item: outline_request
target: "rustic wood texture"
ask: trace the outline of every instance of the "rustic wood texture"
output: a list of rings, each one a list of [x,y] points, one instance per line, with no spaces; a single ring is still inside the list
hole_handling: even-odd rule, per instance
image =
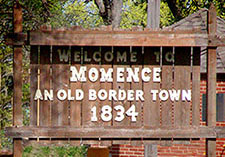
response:
[[[110,52],[112,52],[112,47],[101,47],[101,63],[100,67],[105,69],[105,71],[108,71],[108,69],[113,67],[113,62],[106,62],[106,60],[104,58],[105,53]],[[113,88],[113,83],[111,82],[101,82],[100,84],[100,88],[105,90],[108,91]],[[101,107],[105,106],[103,105],[108,105],[112,107],[113,107],[112,105],[112,101],[111,101],[107,99],[105,101],[101,101],[100,104]],[[104,122],[101,120],[100,120],[103,126],[112,126],[113,122],[113,120],[112,120],[108,122]],[[112,141],[101,141],[101,142],[100,146],[101,145],[111,146],[112,145]]]
[[[37,83],[38,67],[39,67],[38,64],[38,46],[31,46],[30,59],[30,69],[31,73],[30,78],[30,94],[31,92],[30,99],[30,123],[31,127],[33,124],[34,126],[37,125],[37,101],[34,100],[35,93],[37,89]]]
[[[159,90],[160,88],[160,83],[153,83],[152,76],[150,80],[149,82],[143,82],[143,88],[145,100],[143,103],[143,125],[146,126],[151,126],[156,127],[160,126],[160,100],[158,99],[155,101],[152,100],[152,94],[149,92],[152,90]],[[156,53],[160,56],[160,47],[145,47],[144,50],[144,59],[143,64],[144,62],[143,68],[150,68],[152,71],[154,67],[159,67],[160,65],[160,57],[158,59]],[[152,72],[150,73],[152,74]]]
[[[98,31],[93,30],[93,31],[89,30],[75,31],[68,30],[42,31],[30,32],[30,45],[65,45],[70,46],[74,45],[85,46],[100,46],[98,45],[105,46],[208,46],[208,37],[206,33],[199,30],[183,31],[151,31],[147,30],[141,31]]]
[[[173,88],[173,62],[168,62],[165,57],[166,53],[171,52],[169,53],[173,53],[173,48],[171,47],[163,47],[162,52],[162,66],[161,71],[162,69],[161,85],[161,89],[169,90]],[[166,101],[161,101],[161,126],[171,126],[172,124],[172,114],[173,114],[172,110],[173,106],[173,102],[169,99]],[[170,58],[174,56],[172,55],[170,55]]]
[[[48,92],[51,88],[51,82],[52,78],[50,74],[51,74],[50,71],[51,66],[50,61],[50,46],[41,46],[40,49],[40,67],[40,89],[44,94],[44,90],[48,90]],[[50,115],[51,109],[51,101],[47,101],[43,100],[45,101],[40,101],[40,117],[39,115],[40,121],[40,126],[50,126],[51,124],[51,113]]]
[[[52,126],[58,126],[69,125],[69,111],[68,107],[69,102],[68,99],[62,100],[63,101],[60,100],[56,97],[58,90],[63,89],[67,91],[69,87],[69,64],[69,60],[65,61],[66,60],[60,61],[59,55],[59,51],[67,53],[69,53],[68,48],[69,47],[60,47],[57,46],[52,48],[52,59],[53,57],[52,64],[52,85],[54,96],[55,96],[53,102],[52,101],[51,114],[51,120]]]
[[[143,61],[144,57],[141,52],[142,52],[142,47],[132,47],[131,51],[133,54],[133,52],[137,54],[136,59],[137,57],[137,62],[132,62],[131,61],[130,66],[134,71],[134,68],[139,68],[139,73],[138,78],[139,76],[139,82],[136,82],[132,81],[131,86],[131,90],[135,90],[133,91],[139,90],[143,90],[143,83],[141,77],[141,70],[143,67]],[[142,126],[143,124],[143,111],[142,113],[143,109],[143,102],[145,101],[137,100],[133,100],[135,101],[131,101],[131,105],[135,104],[135,111],[138,112],[137,121],[135,122],[130,122],[131,124],[131,126]]]
[[[14,82],[13,91],[13,126],[22,126],[23,124],[22,102],[22,57],[22,46],[17,46],[19,47],[14,46],[13,49],[13,84]],[[22,8],[18,1],[14,6],[13,9],[13,17],[14,33],[21,33],[22,31]],[[13,156],[17,157],[21,157],[22,155],[22,141],[19,139],[14,139],[13,142]]]
[[[207,53],[207,98],[207,122],[206,122],[208,126],[216,126],[216,80],[216,68],[217,58],[216,51],[216,47],[209,47]],[[208,12],[208,32],[209,36],[215,37],[217,30],[216,13],[216,9],[213,3],[212,3]],[[212,157],[216,156],[216,139],[207,139],[206,141],[207,151],[206,149],[206,154],[208,157]]]
[[[57,138],[95,138],[95,140],[106,138],[113,138],[111,139],[117,138],[128,141],[131,138],[138,138],[142,139],[149,138],[189,138],[216,138],[216,128],[207,127],[201,126],[203,127],[178,127],[180,128],[171,127],[158,129],[154,128],[139,128],[141,127],[136,128],[120,127],[114,128],[116,127],[98,127],[90,128],[92,127],[86,128],[76,128],[68,126],[62,126],[60,127],[18,127],[20,128],[11,127],[7,128],[6,134],[14,138],[26,137],[29,138],[47,138],[51,137],[52,139]]]
[[[175,58],[174,73],[174,89],[177,90],[190,90],[191,88],[191,48],[189,47],[176,47],[175,50],[175,55],[174,60]],[[180,98],[178,101],[174,101],[174,125],[177,126],[189,126],[190,124],[190,100],[189,103],[186,99],[184,102],[181,98],[182,94],[181,93]]]
[[[147,20],[147,28],[158,29],[159,29],[160,19],[160,0],[149,0],[148,3],[148,11],[147,15],[148,13]]]
[[[194,47],[193,50],[192,67],[192,125],[195,126],[199,126],[200,124],[200,64],[200,47]]]
[[[121,54],[125,53],[127,54],[127,58],[129,58],[130,47],[114,47],[113,52],[114,57],[113,64],[113,81],[114,79],[113,85],[113,89],[117,91],[120,89],[126,90],[126,91],[130,89],[131,88],[131,84],[127,82],[126,81],[126,80],[122,83],[116,81],[117,79],[117,74],[116,76],[117,70],[117,68],[121,67],[126,68],[130,67],[130,62],[128,59],[127,62],[119,62],[116,60],[117,56],[117,52],[120,52]],[[117,115],[117,113],[114,109],[113,112],[113,126],[130,126],[131,119],[126,114],[125,117],[122,121],[119,122],[114,120]],[[122,105],[124,107],[125,111],[126,112],[130,107],[130,100],[129,102],[126,98],[124,101],[113,101],[113,105],[112,106],[113,108],[118,105]],[[125,144],[129,144],[129,141],[125,141],[117,143],[118,141],[113,141],[113,144]],[[125,71],[124,73],[124,78],[128,77],[127,76],[127,74]]]
[[[71,101],[70,104],[70,125],[72,126],[76,126],[78,127],[82,125],[82,111],[81,113],[82,105],[82,100],[79,100],[75,101]],[[75,66],[78,69],[80,69],[82,61],[81,60],[76,62],[74,57],[76,51],[80,52],[81,54],[81,47],[71,47],[71,66]],[[78,89],[82,89],[82,83],[80,82],[70,82],[70,86],[72,93],[75,93],[75,90]],[[71,78],[72,74],[71,76],[71,72],[70,70],[70,75],[69,75]]]
[[[89,89],[95,89],[97,93],[98,90],[99,92],[100,86],[100,82],[97,80],[96,82],[92,82],[90,79],[89,81],[88,72],[86,76],[87,77],[87,81],[82,84],[82,88],[85,94],[84,93],[84,98],[82,102],[82,125],[85,126],[97,126],[101,124],[100,121],[101,121],[100,117],[101,113],[100,106],[100,102],[98,98],[97,99],[93,101],[92,99],[90,102],[89,97]],[[100,47],[84,47],[83,53],[85,54],[83,55],[88,54],[83,59],[84,66],[86,66],[88,71],[92,68],[98,68],[100,67],[98,62],[96,62],[90,57],[92,57],[94,52],[96,51],[100,51]],[[92,115],[91,110],[94,106],[96,107],[96,111],[97,121],[95,122],[91,121],[91,119]],[[90,61],[87,60],[91,59],[90,60]]]

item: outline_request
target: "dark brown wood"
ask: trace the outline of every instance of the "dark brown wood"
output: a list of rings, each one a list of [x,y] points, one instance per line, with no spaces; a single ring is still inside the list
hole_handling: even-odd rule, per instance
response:
[[[170,62],[166,61],[165,56],[165,54],[169,52],[172,53],[173,53],[173,48],[171,47],[163,47],[162,52],[162,70],[161,85],[161,89],[169,90],[173,88],[173,62]],[[161,126],[171,126],[172,124],[173,116],[172,118],[173,111],[172,113],[173,102],[169,99],[166,101],[161,101]],[[169,56],[172,57],[173,55]]]
[[[131,88],[131,84],[127,82],[126,81],[121,83],[114,80],[117,80],[117,74],[116,76],[117,70],[117,68],[122,68],[120,67],[126,68],[130,67],[130,63],[128,59],[127,62],[117,62],[116,58],[117,56],[117,52],[120,52],[121,54],[126,53],[129,57],[130,47],[114,47],[113,52],[114,57],[113,68],[113,81],[114,79],[113,85],[113,89],[117,91],[120,89],[122,90],[123,89],[127,91],[128,90]],[[117,113],[114,109],[113,112],[113,126],[130,126],[131,119],[126,114],[125,117],[122,121],[119,122],[114,120],[117,115]],[[113,105],[112,106],[113,108],[118,105],[124,106],[125,112],[130,108],[130,101],[127,101],[126,99],[123,101],[113,101]],[[129,141],[123,140],[125,141],[113,141],[113,144],[129,144]],[[124,73],[124,78],[128,77],[127,76],[127,73]]]
[[[30,57],[30,69],[31,73],[30,78],[30,94],[31,92],[30,99],[30,125],[33,126],[37,125],[37,101],[34,100],[36,89],[37,91],[37,84],[38,68],[39,68],[38,61],[38,46],[31,46]]]
[[[12,127],[6,128],[6,132],[7,136],[10,136],[14,138],[26,137],[29,138],[49,138],[51,137],[52,139],[57,138],[98,138],[94,140],[99,140],[99,138],[103,139],[104,138],[126,138],[126,140],[129,140],[129,138],[157,138],[155,137],[162,138],[216,138],[216,130],[215,128],[205,127],[181,127],[177,128],[173,127],[157,129],[153,128],[133,127],[134,128],[122,127],[117,127],[119,128],[111,127],[93,127],[95,128],[89,127],[75,128],[63,126],[61,127],[17,127],[19,128]]]
[[[145,97],[145,101],[143,103],[143,125],[146,126],[150,126],[155,127],[160,126],[160,100],[158,99],[155,101],[152,100],[152,94],[149,92],[152,90],[159,90],[160,88],[160,83],[153,83],[152,76],[150,82],[143,82],[143,90],[145,94],[144,97]],[[155,67],[160,67],[160,52],[160,47],[145,47],[144,50],[144,63],[143,68],[150,68],[152,71],[153,69]],[[155,53],[158,53],[159,56],[156,55]],[[150,73],[152,74],[153,72]],[[151,76],[153,75],[149,75]]]
[[[52,79],[50,70],[51,66],[50,61],[50,46],[41,46],[40,49],[40,85],[40,89],[44,94],[44,90],[48,90],[48,92],[51,88],[52,90],[51,85],[51,81]],[[39,116],[40,126],[50,126],[51,124],[51,105],[51,101],[49,100],[42,100],[44,101],[40,101],[40,114]]]
[[[210,126],[216,126],[216,66],[217,58],[216,51],[216,47],[209,47],[207,53],[207,125]],[[216,36],[217,28],[217,22],[216,9],[214,5],[212,3],[208,12],[208,32],[209,36]],[[216,156],[216,139],[207,139],[206,141],[207,151],[206,149],[206,154],[208,157],[212,157]]]
[[[81,126],[82,122],[81,115],[82,117],[81,113],[82,115],[81,111],[82,107],[81,104],[82,106],[82,100],[78,100],[80,101],[71,101],[70,104],[70,125],[73,126]],[[71,66],[75,66],[78,69],[80,69],[82,61],[80,60],[79,62],[75,62],[74,59],[74,55],[76,51],[81,52],[81,47],[77,47],[73,46],[75,47],[71,47]],[[80,82],[70,82],[70,86],[72,93],[75,93],[75,90],[78,89],[82,89],[82,83]],[[69,75],[71,78],[71,72],[70,70],[70,75]]]
[[[192,125],[195,126],[199,126],[200,124],[200,47],[194,47],[193,50],[193,57],[192,64],[193,62],[192,69]]]
[[[17,46],[19,47],[14,46],[13,55],[13,80],[14,84],[13,91],[13,126],[22,126],[23,124],[22,104],[22,46]],[[22,31],[22,8],[18,2],[14,5],[13,10],[13,17],[14,33],[21,33]],[[13,142],[13,152],[15,157],[21,157],[22,155],[22,143],[21,139],[14,139]]]
[[[38,31],[30,33],[30,44],[33,45],[71,45],[88,46],[100,46],[98,45],[105,46],[208,46],[208,36],[199,30],[187,31],[148,31],[150,30],[142,31],[94,31],[88,30],[78,31],[62,30],[64,31],[57,30],[55,31]]]
[[[189,90],[191,89],[191,84],[190,86],[191,78],[191,48],[189,47],[176,47],[175,50],[175,55],[174,60],[175,58],[174,71],[174,89],[177,90],[181,90],[180,92],[182,93],[182,90]],[[191,103],[187,101],[182,101],[181,96],[182,94],[180,94],[180,98],[178,101],[174,101],[174,125],[177,126],[189,126],[190,124],[190,107]]]
[[[100,105],[100,101],[97,97],[97,100],[89,100],[89,90],[91,89],[95,89],[96,91],[96,92],[100,90],[100,83],[98,80],[95,82],[91,82],[91,80],[89,80],[88,74],[87,72],[87,77],[86,75],[87,81],[82,84],[82,88],[85,94],[84,93],[84,98],[82,102],[82,125],[85,126],[96,126],[101,125],[101,117],[100,119],[101,112]],[[87,60],[86,60],[84,56],[83,60],[83,64],[87,69],[88,72],[91,68],[98,68],[100,67],[99,63],[94,61],[95,60],[91,60],[91,62],[86,61],[92,57],[95,51],[100,51],[100,47],[84,47],[83,53],[85,54],[86,52],[87,56]],[[96,107],[96,115],[98,120],[95,122],[91,121],[91,119],[92,115],[91,110],[94,107]]]
[[[68,52],[68,47],[62,47],[58,46],[60,47],[53,47],[52,50],[53,51],[52,56],[53,60],[52,61],[52,84],[54,96],[55,96],[53,102],[52,101],[51,114],[51,120],[52,126],[58,126],[69,125],[69,111],[68,107],[69,102],[68,99],[62,100],[63,101],[60,100],[56,97],[58,90],[63,89],[67,92],[69,88],[69,70],[70,72],[69,65],[69,60],[65,61],[66,60],[60,61],[59,57],[59,53],[58,50]]]
[[[101,63],[100,67],[105,69],[105,71],[109,71],[107,70],[113,67],[113,63],[111,62],[109,63],[105,61],[104,57],[103,57],[105,53],[110,52],[112,52],[112,47],[101,47]],[[100,84],[100,88],[103,89],[107,90],[108,91],[113,88],[113,83],[111,82],[101,82]],[[113,107],[112,105],[112,101],[111,101],[107,99],[108,100],[102,101],[100,103],[102,108],[104,105],[108,105],[112,107]],[[112,145],[112,141],[101,141],[100,145],[112,146],[110,145]],[[108,122],[102,122],[102,119],[101,122],[104,127],[105,126],[112,126],[113,120],[112,120]]]

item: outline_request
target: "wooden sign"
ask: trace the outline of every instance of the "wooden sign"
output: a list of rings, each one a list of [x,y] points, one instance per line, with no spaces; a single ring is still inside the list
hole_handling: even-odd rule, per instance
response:
[[[199,90],[194,91],[191,89],[199,89],[200,73],[195,67],[200,65],[199,57],[201,49],[188,47],[115,47],[87,46],[83,47],[79,46],[31,46],[31,53],[31,124],[43,126],[74,126],[79,127],[86,126],[90,127],[97,126],[111,126],[116,127],[120,126],[129,128],[133,126],[138,127],[183,126],[190,126],[192,122],[190,117],[191,109],[197,105],[198,101],[192,102],[196,95],[199,95]],[[36,111],[40,108],[39,112]]]

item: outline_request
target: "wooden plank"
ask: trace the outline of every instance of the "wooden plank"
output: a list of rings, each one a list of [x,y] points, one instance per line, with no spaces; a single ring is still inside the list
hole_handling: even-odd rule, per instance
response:
[[[130,66],[134,72],[137,67],[139,69],[139,73],[138,75],[139,81],[137,82],[136,83],[133,79],[131,85],[131,90],[137,91],[138,90],[143,91],[143,83],[141,77],[141,71],[143,67],[143,61],[144,57],[142,53],[143,52],[143,48],[141,47],[132,47],[131,50],[130,55],[135,55],[136,61],[134,62],[130,62]],[[136,118],[137,118],[135,122],[130,122],[131,124],[129,125],[134,126],[143,126],[143,106],[144,100],[134,100],[133,102],[132,100],[130,105],[135,105],[135,112],[139,113],[138,114]],[[131,145],[135,145],[137,146],[142,145],[142,143],[141,141],[131,140]],[[136,98],[136,93],[134,95]]]
[[[66,45],[70,46],[74,45],[81,46],[100,46],[98,45],[105,46],[208,46],[208,38],[207,34],[199,33],[199,29],[197,32],[193,31],[153,31],[146,30],[146,31],[118,31],[93,31],[89,30],[77,31],[66,31],[39,31],[30,33],[30,45]]]
[[[88,148],[87,157],[104,157],[109,156],[109,149],[107,148]]]
[[[163,47],[162,52],[162,70],[161,85],[161,89],[168,90],[172,89],[173,87],[173,48],[171,47]],[[171,126],[172,124],[172,112],[173,102],[169,99],[165,101],[161,101],[161,126]],[[166,56],[167,54],[167,58],[170,60],[166,60]]]
[[[13,126],[22,126],[23,124],[22,102],[22,57],[22,46],[15,47],[14,45],[13,50],[13,80],[14,84],[13,89]],[[13,7],[13,17],[14,33],[21,33],[22,31],[22,8],[18,1]],[[14,139],[13,142],[13,156],[18,157],[22,156],[22,143],[21,139]]]
[[[75,101],[71,101],[70,104],[70,125],[73,126],[81,126],[82,122],[81,116],[82,116],[81,110],[82,100],[77,100]],[[78,69],[80,69],[82,61],[82,58],[75,59],[75,55],[77,54],[81,54],[81,47],[77,47],[73,46],[75,47],[71,47],[71,66],[75,66]],[[82,89],[82,83],[80,82],[71,82],[70,80],[70,84],[71,92],[74,93],[78,89]],[[70,70],[70,72],[70,78],[72,75]]]
[[[100,83],[98,80],[92,82],[88,76],[89,73],[88,72],[87,75],[87,81],[82,84],[82,88],[85,94],[84,93],[84,98],[82,102],[82,125],[85,126],[96,126],[101,125],[100,120],[101,122],[100,114],[101,116],[100,106],[100,102],[98,98],[95,100],[89,100],[89,91],[90,89],[94,89],[97,93],[99,91],[100,87]],[[83,49],[84,55],[83,62],[85,67],[87,68],[87,72],[92,68],[97,68],[101,67],[99,65],[100,63],[95,61],[94,59],[91,59],[91,56],[93,56],[94,52],[98,51],[98,52],[100,51],[100,47],[84,47],[84,51]],[[92,108],[93,108],[96,107],[96,111],[97,121],[91,121],[92,113]],[[92,77],[94,75],[93,73]]]
[[[15,138],[27,137],[28,138],[50,138],[54,139],[55,138],[91,138],[95,138],[92,140],[97,140],[101,139],[108,138],[124,139],[128,141],[131,138],[139,138],[144,140],[146,139],[158,137],[159,138],[182,138],[182,139],[186,138],[190,139],[191,138],[216,138],[216,132],[215,128],[207,127],[182,127],[176,128],[174,127],[158,129],[154,128],[133,128],[123,127],[119,129],[111,127],[100,127],[100,126],[92,128],[82,128],[62,126],[63,127],[17,127],[19,128],[12,127],[6,128],[6,135]]]
[[[148,3],[148,11],[147,15],[148,13],[147,20],[147,28],[157,29],[159,28],[160,20],[160,0],[149,0]]]
[[[183,92],[184,89],[186,92],[191,89],[191,48],[189,47],[176,47],[175,50],[175,56],[174,75],[174,88],[176,91],[180,90],[180,97],[178,101],[175,100],[174,103],[174,125],[177,126],[189,126],[190,124],[190,100],[182,100]]]
[[[216,126],[216,80],[216,70],[217,62],[216,47],[209,47],[207,53],[207,94],[207,122],[206,122],[208,126]],[[209,36],[213,36],[214,37],[216,36],[217,28],[217,20],[216,9],[213,3],[212,3],[209,9],[208,14],[208,32]],[[206,154],[208,157],[212,157],[216,156],[216,139],[207,139],[207,147]]]
[[[50,71],[51,66],[50,63],[51,62],[50,57],[50,46],[41,46],[40,49],[40,85],[40,89],[44,94],[44,90],[48,90],[48,92],[51,88],[51,79],[52,79]],[[43,100],[45,101],[40,101],[40,126],[50,126],[51,124],[51,113],[50,115],[51,109],[51,101],[49,100]]]
[[[160,126],[160,103],[159,99],[156,99],[156,101],[153,101],[152,97],[151,90],[159,90],[160,88],[160,83],[153,83],[152,76],[153,71],[150,75],[151,77],[149,82],[143,82],[143,90],[145,94],[145,96],[144,94],[145,100],[143,104],[143,113],[144,117],[143,118],[144,122],[144,126],[149,126],[156,127]],[[144,68],[150,68],[152,71],[154,67],[155,68],[160,67],[160,47],[145,47],[144,52]]]
[[[194,47],[193,49],[193,53],[192,64],[193,62],[192,69],[192,125],[195,126],[199,126],[200,124],[200,47]]]
[[[112,62],[107,62],[104,57],[106,53],[112,52],[112,47],[101,47],[101,68],[105,68],[104,69],[106,72],[111,69],[112,69],[113,65],[113,62],[111,61]],[[101,82],[100,84],[100,88],[105,90],[108,91],[113,88],[113,82]],[[113,107],[112,105],[112,101],[108,100],[108,99],[105,100],[100,102],[101,106],[101,108],[106,105],[110,105],[108,106]],[[102,125],[105,126],[112,126],[113,120],[112,120],[108,122],[104,122],[101,120]],[[101,144],[99,145],[105,145],[110,146],[112,145],[112,141],[101,141]],[[113,77],[113,74],[112,75]]]
[[[136,54],[137,61],[135,62],[130,62],[131,67],[133,71],[137,68],[139,69],[139,73],[138,78],[139,76],[139,81],[137,82],[136,83],[133,79],[131,85],[131,90],[137,91],[138,90],[143,90],[143,83],[141,77],[141,72],[143,65],[143,58],[144,60],[142,53],[142,47],[132,47],[132,49],[131,53]],[[143,118],[143,114],[142,110],[143,102],[145,101],[137,100],[133,100],[135,101],[131,101],[131,105],[135,105],[135,112],[138,112],[137,120],[134,122],[131,121],[131,126],[142,126],[143,124],[142,120]],[[136,97],[136,94],[133,95]]]
[[[68,108],[69,106],[69,102],[67,98],[64,100],[60,100],[56,97],[57,93],[60,89],[64,89],[67,92],[69,85],[69,60],[63,59],[60,60],[60,52],[63,53],[65,53],[65,55],[69,55],[68,47],[64,47],[56,46],[52,48],[52,79],[52,84],[54,96],[55,96],[53,101],[52,103],[51,114],[51,118],[52,126],[60,126],[69,125],[69,112]]]
[[[117,91],[118,93],[118,90],[124,90],[126,91],[130,89],[130,83],[126,82],[126,78],[124,82],[118,82],[117,79],[117,72],[118,68],[126,68],[130,67],[130,63],[128,59],[130,55],[129,53],[130,51],[130,47],[114,47],[113,52],[114,59],[113,64],[113,89]],[[113,110],[113,126],[130,126],[130,123],[131,119],[126,114],[122,121],[117,121],[116,122],[115,117],[117,117],[117,112],[119,111]],[[118,101],[115,101],[114,99],[112,107],[114,108],[119,105],[123,106],[125,110],[125,113],[130,107],[130,101],[127,101],[127,99],[124,100]],[[122,56],[125,52],[126,56],[126,60],[120,61],[117,60],[117,57],[120,53]],[[113,141],[113,144],[129,144],[129,141]],[[124,78],[128,77],[127,76],[127,74],[125,71],[124,73]]]
[[[30,99],[30,125],[33,126],[37,125],[37,101],[34,100],[35,93],[37,89],[37,83],[38,67],[39,67],[38,64],[38,46],[31,46],[30,57],[30,70],[31,74],[30,75],[30,94],[31,92]]]

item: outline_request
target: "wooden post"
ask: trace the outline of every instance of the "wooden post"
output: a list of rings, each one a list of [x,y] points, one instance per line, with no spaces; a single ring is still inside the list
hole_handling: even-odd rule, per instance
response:
[[[160,23],[160,1],[162,0],[148,0],[147,18],[147,28],[155,29],[159,29]],[[147,157],[156,157],[157,155],[157,145],[153,144],[147,144],[149,145],[145,145],[144,150],[144,156]]]
[[[22,45],[20,46],[14,46],[13,54],[14,52],[13,61],[13,79],[14,83],[13,94],[13,125],[16,126],[22,126],[23,121],[22,108]],[[14,33],[21,33],[22,31],[22,9],[18,1],[16,1],[16,2],[13,9],[13,19],[14,29]],[[20,139],[13,139],[13,153],[15,157],[21,157],[22,155],[22,140]]]
[[[159,28],[160,22],[160,0],[148,0],[147,18],[147,28],[150,28],[155,29]]]
[[[216,47],[208,47],[207,58],[207,126],[213,127],[211,126],[216,126],[216,66],[217,64]],[[216,9],[214,5],[212,3],[211,5],[208,14],[208,33],[209,37],[214,37],[216,36],[217,26],[217,20]],[[216,139],[206,139],[207,152],[206,153],[208,157],[215,157],[216,155]]]

